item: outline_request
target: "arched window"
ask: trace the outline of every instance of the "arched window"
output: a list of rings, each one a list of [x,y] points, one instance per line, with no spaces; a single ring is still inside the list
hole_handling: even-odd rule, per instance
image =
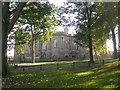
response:
[[[77,49],[77,44],[74,42],[72,42],[72,47],[73,49]]]
[[[57,47],[57,41],[58,40],[54,39],[53,44],[54,47]]]
[[[68,48],[68,41],[66,39],[65,44],[65,48]]]

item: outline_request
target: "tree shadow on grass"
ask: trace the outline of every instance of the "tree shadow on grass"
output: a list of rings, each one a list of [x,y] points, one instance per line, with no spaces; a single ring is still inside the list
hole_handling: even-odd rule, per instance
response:
[[[73,69],[55,70],[50,70],[42,71],[38,70],[24,71],[24,72],[18,69],[16,70],[12,69],[12,75],[9,77],[3,79],[3,87],[10,88],[114,88],[118,87],[118,80],[117,76],[120,72],[118,70],[117,66],[117,62],[115,63],[107,64],[102,66],[94,67],[86,67],[73,70]]]

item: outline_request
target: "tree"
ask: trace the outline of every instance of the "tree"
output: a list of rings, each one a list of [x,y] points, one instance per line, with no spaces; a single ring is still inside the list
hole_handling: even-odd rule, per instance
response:
[[[114,52],[113,55],[114,53],[114,58],[117,58],[117,52],[116,43],[115,30],[114,30],[116,26],[118,23],[118,12],[117,14],[118,10],[118,3],[116,2],[105,2],[107,3],[102,3],[104,4],[104,8],[103,12],[105,12],[104,17],[106,17],[105,21],[108,23],[108,26],[110,30],[112,32],[112,36],[113,46]],[[109,18],[108,16],[109,14]]]
[[[70,26],[74,25],[73,26],[75,25],[76,26],[76,30],[77,34],[74,36],[76,39],[76,41],[75,42],[81,46],[85,47],[89,47],[90,61],[93,62],[94,62],[93,59],[93,49],[92,51],[93,47],[92,49],[93,36],[94,38],[94,45],[96,41],[97,41],[99,40],[95,39],[95,34],[94,36],[93,31],[92,29],[95,23],[98,18],[99,13],[98,15],[95,10],[96,6],[98,9],[99,5],[98,3],[98,8],[96,3],[96,5],[91,3],[84,2],[82,3],[83,2],[78,3],[68,2],[65,7],[66,8],[62,7],[61,6],[59,13],[58,12],[59,16],[63,16],[60,18],[60,22],[62,22],[66,23],[66,25]],[[70,15],[70,14],[74,14],[74,17],[76,17],[73,21],[72,18],[69,17]],[[69,14],[68,18],[68,20],[65,16],[64,13],[65,13]],[[97,31],[95,28],[94,31]]]
[[[2,2],[2,12],[3,10],[2,14],[3,18],[2,16],[2,75],[4,76],[9,74],[8,66],[7,61],[7,39],[8,35],[12,29],[15,23],[19,17],[23,8],[26,4],[26,2],[18,3],[17,7],[11,11],[10,10],[10,6],[9,8],[10,2]],[[11,14],[12,16],[10,20],[10,18]]]
[[[14,27],[10,34],[8,36],[8,45],[7,43],[8,47],[8,50],[14,49],[16,52],[19,58],[19,60],[21,60],[21,56],[23,53],[23,49],[24,51],[26,42],[30,36],[29,37],[28,33],[24,33],[23,30],[23,28],[15,27],[17,28]],[[22,26],[21,25],[21,27],[22,27]],[[25,27],[25,29],[26,29],[26,28]]]
[[[93,50],[95,50],[95,44],[96,45],[97,45],[96,48],[99,50],[97,51],[105,50],[106,51],[105,45],[106,43],[106,39],[110,38],[110,31],[112,31],[112,36],[114,43],[114,57],[116,58],[117,51],[116,47],[116,43],[114,29],[117,24],[117,17],[116,19],[117,15],[117,3],[112,3],[114,2],[110,3],[109,2],[105,3],[94,3],[98,5],[95,9],[95,12],[92,12],[96,14],[95,16],[97,16],[94,22],[93,20],[92,23],[93,23],[91,29],[92,41],[94,44],[91,46],[93,46]],[[79,26],[78,24],[78,28],[80,27],[82,30],[84,27],[84,25],[82,26],[83,25]],[[84,40],[84,38],[81,42],[85,42],[88,40]],[[84,36],[88,34],[86,34],[81,33],[84,37],[86,37]],[[98,41],[99,39],[99,43],[96,43]],[[78,20],[81,21],[82,17],[81,19]],[[79,37],[78,39],[80,39]],[[86,43],[82,43],[84,44]],[[94,32],[96,33],[93,33]],[[82,37],[81,38],[82,40]],[[103,48],[104,46],[104,49]],[[101,47],[101,50],[100,49]]]
[[[84,47],[84,45],[88,47],[89,47],[90,62],[94,63],[92,62],[94,62],[93,57],[93,37],[97,35],[93,35],[96,33],[93,34],[94,31],[96,31],[95,28],[93,32],[93,29],[91,28],[93,28],[95,23],[96,23],[96,21],[98,18],[99,14],[97,14],[95,10],[96,10],[97,6],[97,4],[95,4],[91,2],[92,3],[83,2],[82,4],[80,3],[76,4],[76,11],[78,11],[78,14],[76,18],[77,20],[76,24],[77,22],[77,26],[76,28],[77,34],[75,35],[76,41],[79,45],[83,45]],[[94,40],[96,41],[95,37]]]
[[[74,11],[75,7],[75,3],[73,2],[68,2],[64,3],[64,6],[58,7],[57,12],[56,10],[56,15],[59,22],[58,21],[58,25],[65,26],[74,26],[75,24],[75,18],[74,20],[75,15]]]
[[[99,8],[97,12],[101,12],[99,13],[101,14],[99,20],[98,19],[98,24],[99,24],[101,28],[101,26],[106,28],[103,29],[107,32],[106,35],[109,35],[111,31],[112,34],[111,34],[113,42],[114,54],[114,58],[117,58],[117,52],[116,45],[115,30],[114,30],[118,22],[118,16],[117,11],[118,13],[118,7],[117,2],[105,2],[101,3],[102,7],[99,11]]]
[[[120,26],[118,26],[118,57],[120,61]]]
[[[2,28],[2,24],[0,24],[0,50],[2,50]],[[2,23],[2,2],[0,0],[0,23]],[[0,73],[2,73],[2,67],[1,69],[2,65],[2,51],[0,53]],[[2,75],[0,75],[1,80],[2,82]],[[2,88],[2,85],[1,86]]]
[[[120,62],[120,24],[118,24],[118,56]],[[118,2],[118,12],[119,10],[120,10],[120,4],[119,6],[120,2]],[[120,16],[119,16],[118,17],[118,22],[120,22]],[[117,13],[119,14],[117,15],[120,15],[120,12]]]
[[[25,28],[24,32],[27,32],[25,33],[29,35],[26,35],[30,37],[26,39],[29,39],[27,40],[31,49],[31,56],[33,64],[35,61],[35,44],[39,41],[45,42],[49,41],[52,36],[54,33],[54,27],[57,23],[57,22],[54,16],[54,9],[53,5],[49,4],[48,2],[44,3],[36,2],[31,2],[33,3],[28,3],[25,8],[24,7],[21,15],[19,19],[18,18],[18,22],[22,23],[23,25],[27,24],[26,26],[26,30]],[[30,33],[27,33],[28,32]]]

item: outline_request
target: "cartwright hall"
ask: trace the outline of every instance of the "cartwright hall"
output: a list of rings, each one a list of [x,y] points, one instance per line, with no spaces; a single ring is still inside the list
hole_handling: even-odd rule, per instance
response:
[[[42,60],[45,61],[45,60],[48,61],[65,60],[70,59],[84,59],[85,57],[88,53],[88,52],[85,48],[81,47],[74,42],[74,40],[73,36],[70,35],[72,34],[68,34],[69,31],[67,27],[66,28],[65,26],[64,31],[57,31],[52,37],[48,43],[48,44],[41,43],[40,41],[36,43],[35,48],[35,55],[36,61]],[[29,47],[30,46],[26,44],[25,47],[26,47],[23,52],[24,52],[25,61],[26,60],[30,60],[31,58],[31,51]],[[18,56],[15,51],[15,56],[16,60],[18,60]]]

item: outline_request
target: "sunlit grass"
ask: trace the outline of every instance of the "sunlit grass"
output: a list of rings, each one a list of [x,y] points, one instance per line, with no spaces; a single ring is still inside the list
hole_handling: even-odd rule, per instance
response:
[[[120,64],[120,62],[117,60],[112,60],[112,62],[107,63],[104,65],[103,65],[96,67],[84,67],[77,69],[71,69],[53,70],[42,70],[44,71],[38,70],[29,70],[23,71],[19,69],[15,69],[12,67],[10,67],[11,71],[11,76],[3,78],[3,87],[6,88],[118,88],[119,85],[118,80],[118,76],[120,73],[120,71],[118,69],[118,64]]]
[[[90,74],[93,74],[95,72],[79,72],[81,73],[77,73],[76,75],[81,76],[86,76]]]
[[[9,64],[13,63],[14,64],[18,64],[20,66],[25,66],[29,65],[33,66],[44,65],[49,65],[62,64],[60,65],[65,64],[72,64],[73,62],[76,63],[83,64],[84,63],[88,63],[89,60],[72,60],[68,61],[61,61],[47,62],[38,62],[34,63],[28,62],[13,62],[15,61],[9,62]],[[108,63],[113,62],[115,61],[112,59],[104,59],[104,63]],[[95,64],[102,64],[102,60],[95,60]]]
[[[21,62],[9,62],[10,64],[13,63],[20,65],[34,65],[32,66],[37,65],[50,65],[54,64],[52,65],[57,64],[69,64],[74,62],[77,63],[85,63],[89,61],[90,60],[73,60],[71,61],[61,61],[47,62],[38,62],[34,63],[26,62],[27,63]]]

